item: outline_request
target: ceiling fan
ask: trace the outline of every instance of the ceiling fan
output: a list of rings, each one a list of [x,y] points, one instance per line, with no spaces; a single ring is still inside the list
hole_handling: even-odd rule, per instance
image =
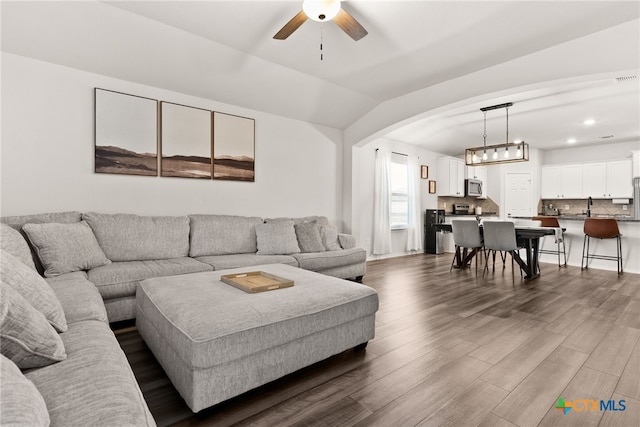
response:
[[[288,22],[281,29],[273,38],[279,40],[283,40],[289,37],[295,31],[309,18],[318,22],[323,22],[332,20],[356,42],[368,34],[367,30],[354,18],[347,12],[341,8],[341,0],[303,0],[303,9]]]

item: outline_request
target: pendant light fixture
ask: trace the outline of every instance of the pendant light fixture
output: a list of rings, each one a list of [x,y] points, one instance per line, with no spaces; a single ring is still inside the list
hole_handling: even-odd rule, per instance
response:
[[[466,165],[471,165],[476,166],[520,162],[529,160],[529,145],[523,141],[518,141],[513,143],[509,142],[509,109],[514,103],[506,103],[487,107],[480,108],[484,115],[483,126],[483,146],[479,147],[469,148],[465,150],[465,161]],[[506,138],[505,143],[487,146],[486,117],[487,111],[506,108]],[[510,155],[509,148],[516,143],[516,151],[514,156]],[[490,159],[487,153],[487,149],[494,150]],[[482,158],[476,155],[482,150]],[[505,151],[501,159],[499,153]]]

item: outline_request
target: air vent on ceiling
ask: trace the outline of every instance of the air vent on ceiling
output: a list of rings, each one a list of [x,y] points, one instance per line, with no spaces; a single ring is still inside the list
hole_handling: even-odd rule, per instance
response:
[[[630,75],[632,76],[624,76],[616,77],[617,82],[623,82],[636,79],[639,77],[635,75]]]
[[[600,136],[599,139],[607,139],[614,138],[614,135],[603,135],[605,136]]]

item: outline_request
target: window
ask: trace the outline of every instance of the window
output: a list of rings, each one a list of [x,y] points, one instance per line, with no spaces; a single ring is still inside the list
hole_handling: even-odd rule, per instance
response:
[[[390,168],[391,205],[391,229],[406,229],[408,225],[408,204],[409,200],[408,191],[408,172],[407,157],[394,154],[393,153]]]

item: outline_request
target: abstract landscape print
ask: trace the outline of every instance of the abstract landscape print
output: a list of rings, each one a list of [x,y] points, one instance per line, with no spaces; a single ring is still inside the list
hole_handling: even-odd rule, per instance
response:
[[[136,175],[157,176],[157,100],[101,89],[95,88],[94,109],[95,129],[95,173],[102,173]]]
[[[162,101],[161,106],[161,176],[168,177],[177,177],[207,179],[211,179],[212,173],[212,156],[211,111]]]
[[[216,112],[213,113],[214,127],[214,149],[213,180],[233,180],[254,182],[255,178],[255,120],[248,118]]]

